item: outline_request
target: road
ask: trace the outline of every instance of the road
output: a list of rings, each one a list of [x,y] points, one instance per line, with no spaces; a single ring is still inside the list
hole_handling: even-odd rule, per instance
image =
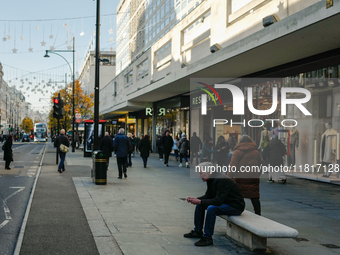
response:
[[[2,255],[13,254],[20,229],[36,176],[44,147],[44,143],[36,144],[32,143],[17,143],[13,144],[13,150],[14,162],[12,162],[10,166],[11,170],[5,170],[5,163],[3,160],[3,150],[0,151],[0,220],[0,241],[1,253]]]

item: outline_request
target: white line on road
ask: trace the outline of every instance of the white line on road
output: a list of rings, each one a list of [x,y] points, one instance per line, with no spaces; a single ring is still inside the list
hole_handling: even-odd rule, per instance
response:
[[[10,213],[11,215],[9,207],[7,205],[7,200],[18,193],[24,190],[26,188],[24,187],[9,187],[12,188],[19,189],[13,193],[3,200],[3,207],[6,218],[6,220],[2,223],[0,225],[0,230],[3,227],[12,219]],[[7,222],[5,224],[5,221],[9,221]]]

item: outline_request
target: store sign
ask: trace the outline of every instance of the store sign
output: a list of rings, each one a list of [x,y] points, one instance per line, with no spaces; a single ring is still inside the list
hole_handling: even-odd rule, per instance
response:
[[[158,116],[165,116],[166,109],[164,108],[159,108],[158,111]],[[146,108],[146,115],[148,116],[152,116],[153,114],[153,108]]]
[[[118,122],[126,123],[125,122],[125,118],[118,118]]]
[[[281,88],[281,115],[286,115],[286,106],[290,104],[295,105],[304,115],[309,116],[313,115],[301,104],[308,102],[311,98],[311,94],[309,90],[303,88],[289,87]],[[220,97],[214,88],[216,89],[228,89],[232,93],[233,101],[233,115],[245,115],[244,104],[245,99],[242,90],[238,87],[234,85],[226,84],[215,84],[213,89],[212,87],[208,85],[213,91],[218,98],[221,105],[223,105]],[[253,94],[252,87],[247,87],[247,99],[248,107],[249,111],[255,115],[264,116],[269,115],[275,112],[277,108],[278,102],[278,88],[273,86],[272,91],[272,107],[267,110],[258,110],[254,108],[253,103]],[[201,114],[206,116],[207,112],[207,94],[201,94]],[[300,93],[305,95],[305,98],[289,99],[287,98],[287,94],[291,94],[292,93]],[[209,91],[209,96],[213,97],[211,93]],[[216,100],[213,98],[214,102]]]

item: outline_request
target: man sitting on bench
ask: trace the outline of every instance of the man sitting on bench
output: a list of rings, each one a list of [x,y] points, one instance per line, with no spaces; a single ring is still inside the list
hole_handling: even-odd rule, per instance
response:
[[[223,174],[215,172],[211,173],[211,168],[213,165],[209,162],[205,162],[198,165],[196,169],[199,172],[199,176],[203,182],[207,182],[207,190],[205,195],[197,198],[191,197],[187,197],[187,202],[196,205],[194,217],[194,222],[195,228],[190,233],[184,234],[184,237],[189,238],[202,238],[194,244],[196,246],[204,246],[213,245],[212,235],[213,235],[216,218],[219,215],[229,215],[227,216],[239,215],[244,211],[245,203],[241,193],[236,183],[230,178]],[[204,228],[204,235],[203,233],[203,229],[205,210],[207,211]]]

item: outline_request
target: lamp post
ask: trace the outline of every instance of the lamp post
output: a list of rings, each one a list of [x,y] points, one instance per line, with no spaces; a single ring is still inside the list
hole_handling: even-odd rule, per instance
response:
[[[100,0],[97,0],[96,21],[96,43],[95,58],[96,56],[95,65],[95,84],[94,91],[95,95],[94,102],[94,142],[93,151],[98,150],[99,146],[98,141],[99,134],[98,136],[99,126],[99,86],[100,58],[99,52],[100,50]]]
[[[50,53],[52,53],[57,55],[63,58],[68,64],[71,70],[73,79],[73,83],[72,98],[73,112],[72,123],[73,121],[72,128],[72,152],[75,152],[75,141],[74,134],[75,116],[75,98],[74,100],[75,92],[75,80],[74,78],[75,74],[74,69],[75,71],[75,37],[73,37],[73,50],[56,50],[52,51],[50,50],[46,50],[46,53],[44,57],[51,57],[47,54]],[[73,52],[73,71],[68,61],[61,55],[55,52]]]

